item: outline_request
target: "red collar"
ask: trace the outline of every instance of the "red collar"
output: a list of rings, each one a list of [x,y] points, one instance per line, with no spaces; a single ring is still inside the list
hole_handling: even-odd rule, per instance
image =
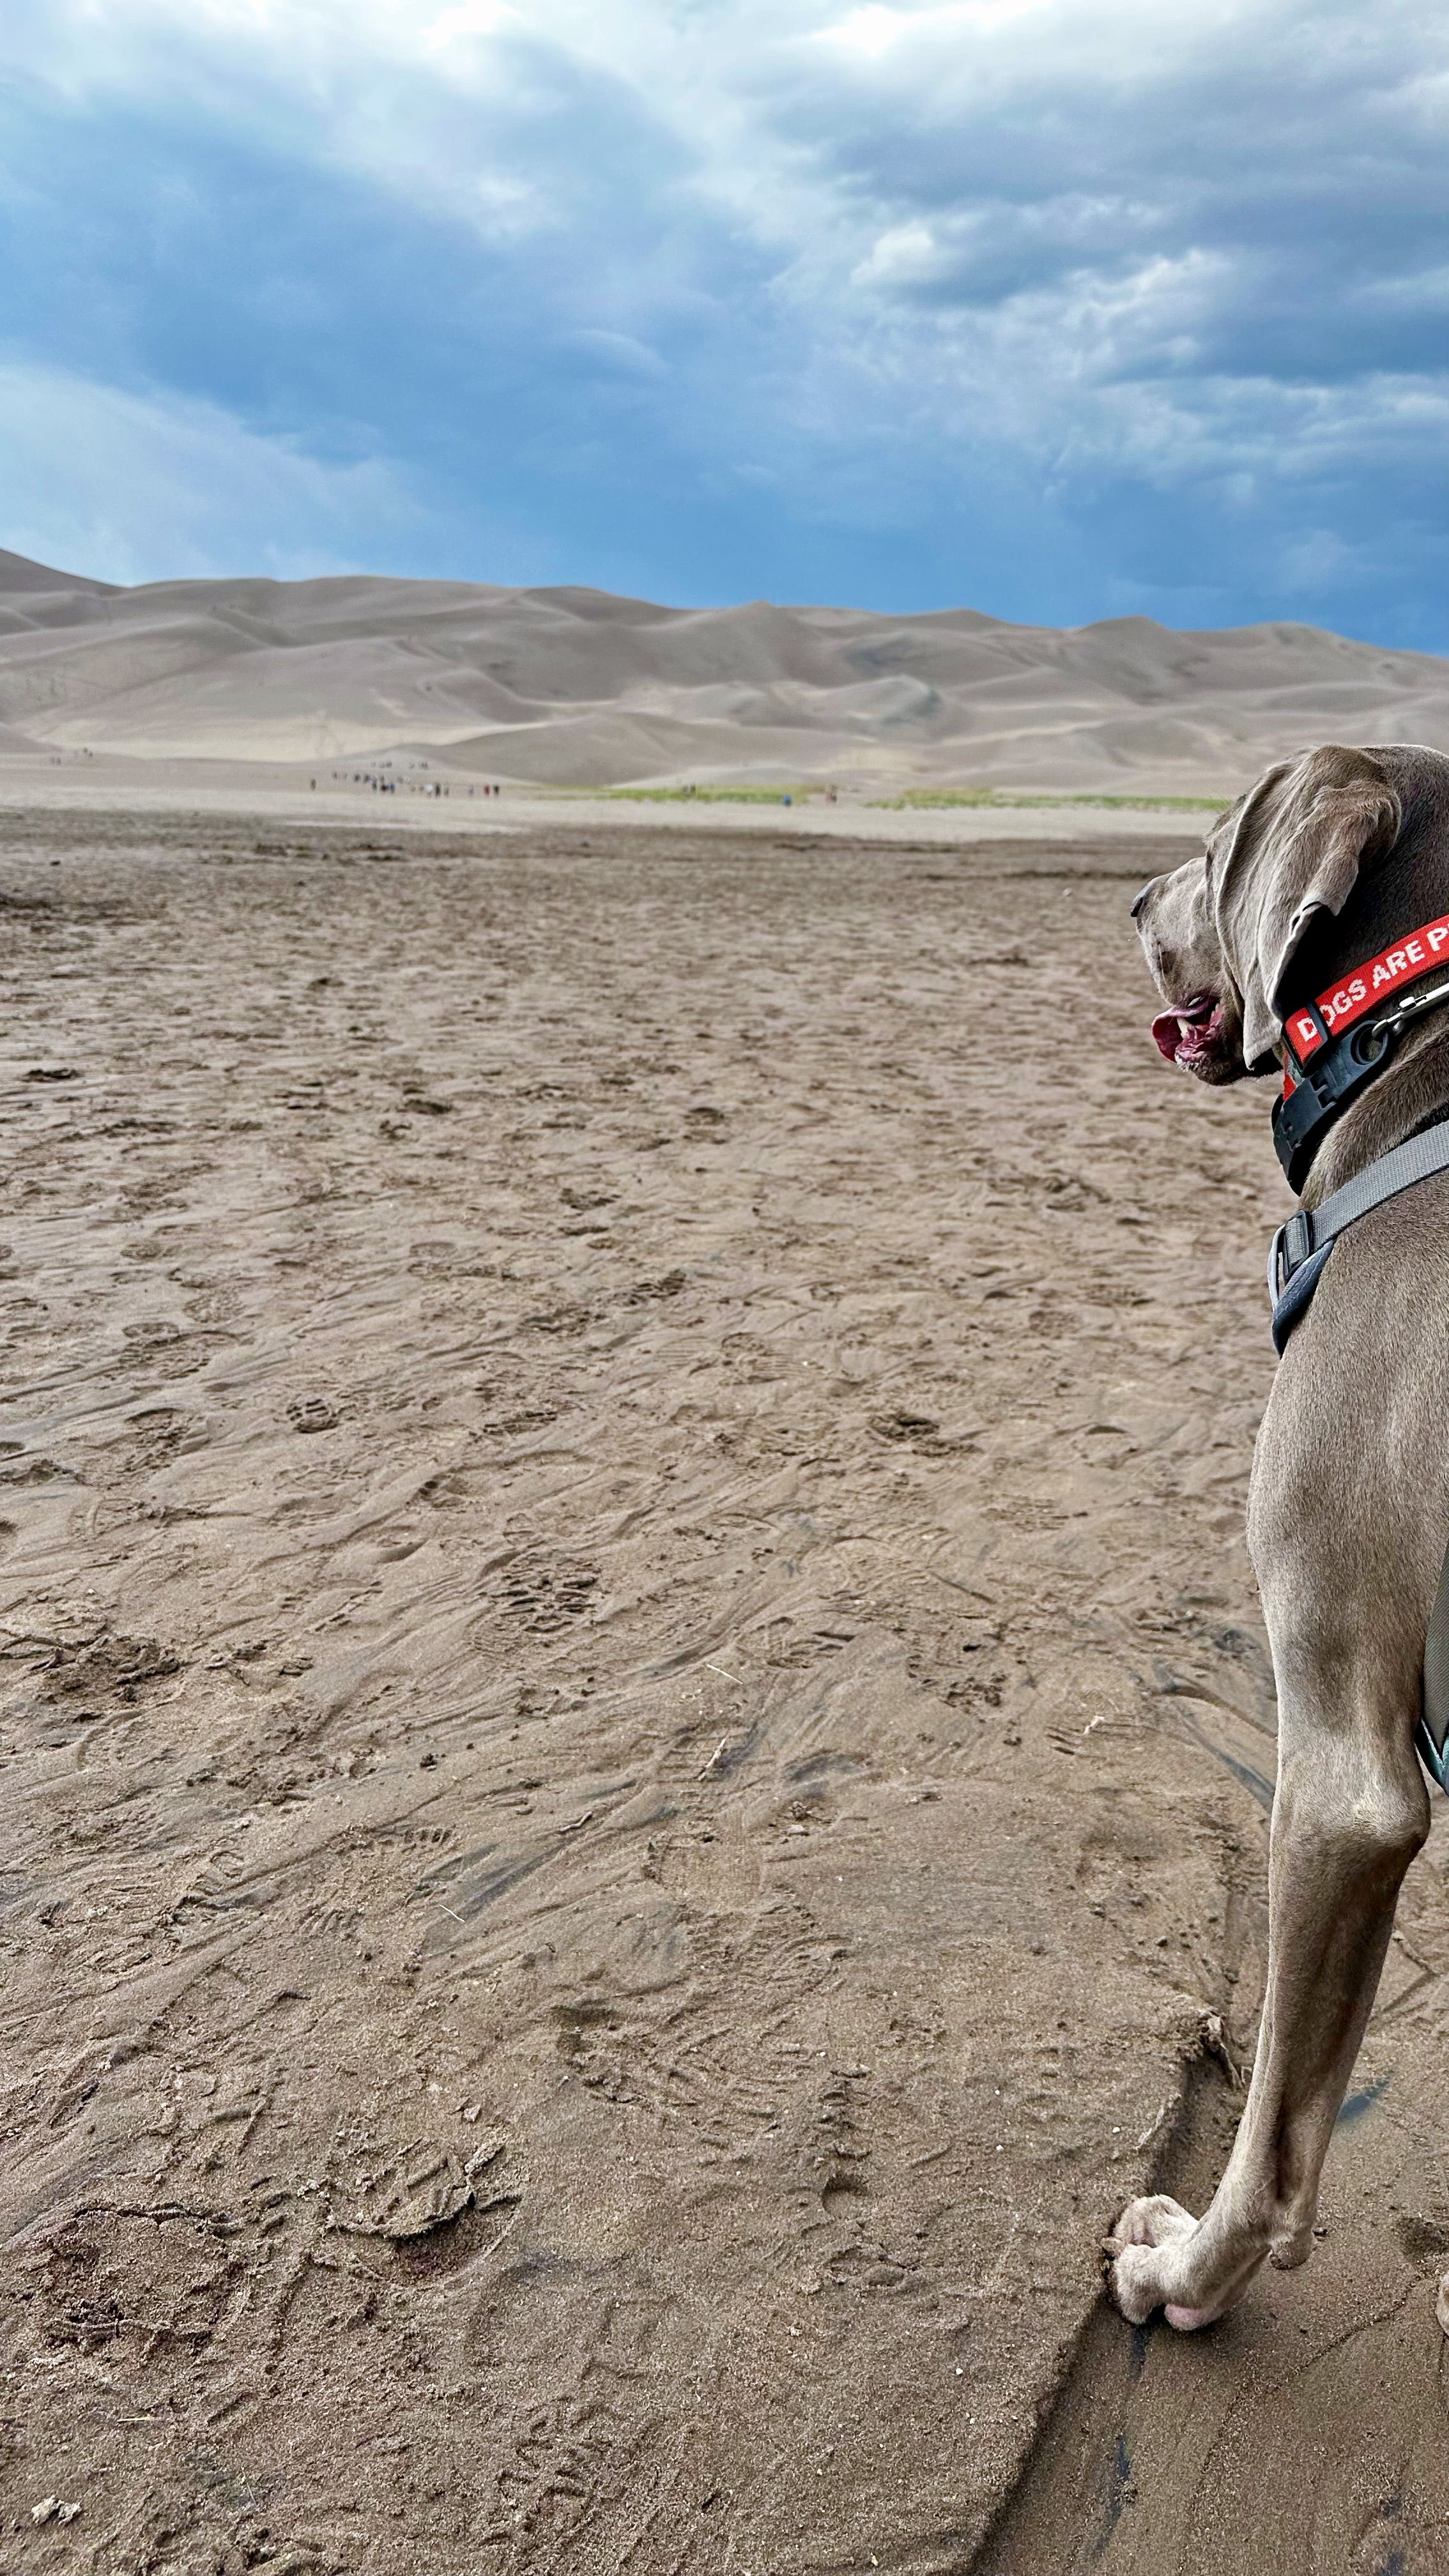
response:
[[[1289,1012],[1284,1023],[1285,1061],[1285,1092],[1295,1086],[1305,1066],[1330,1040],[1341,1036],[1382,1001],[1449,961],[1449,914],[1445,915],[1407,935],[1385,951],[1352,969],[1311,1003]]]

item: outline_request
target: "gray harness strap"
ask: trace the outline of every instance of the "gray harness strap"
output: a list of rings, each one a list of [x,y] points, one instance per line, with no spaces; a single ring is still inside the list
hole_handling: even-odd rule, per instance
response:
[[[1281,1354],[1294,1327],[1309,1305],[1338,1234],[1368,1212],[1423,1180],[1449,1168],[1449,1121],[1440,1121],[1379,1158],[1313,1211],[1301,1210],[1275,1233],[1269,1256],[1268,1281],[1275,1349]],[[1449,1556],[1446,1552],[1425,1646],[1422,1713],[1415,1734],[1416,1748],[1434,1780],[1449,1793]]]
[[[1316,1261],[1312,1282],[1315,1287],[1333,1242],[1347,1226],[1411,1186],[1449,1168],[1449,1121],[1444,1121],[1413,1136],[1366,1167],[1315,1210],[1300,1210],[1274,1233],[1268,1264],[1268,1292],[1273,1308],[1274,1344],[1281,1354],[1292,1326],[1306,1309],[1309,1297],[1299,1294],[1280,1328],[1279,1310],[1287,1298],[1296,1274]]]

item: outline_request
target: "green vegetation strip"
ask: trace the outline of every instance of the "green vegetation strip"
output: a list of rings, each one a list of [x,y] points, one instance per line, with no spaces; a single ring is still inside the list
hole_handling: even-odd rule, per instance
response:
[[[1220,812],[1231,800],[1230,796],[1132,795],[1128,794],[1017,792],[980,788],[907,790],[896,796],[864,799],[869,810],[936,810],[958,808],[1032,809],[1093,807],[1115,810]],[[820,800],[826,792],[818,783],[807,786],[723,785],[664,787],[611,787],[598,790],[572,789],[558,792],[574,796],[598,795],[613,801],[664,803],[754,804],[777,805],[787,799],[798,804]]]

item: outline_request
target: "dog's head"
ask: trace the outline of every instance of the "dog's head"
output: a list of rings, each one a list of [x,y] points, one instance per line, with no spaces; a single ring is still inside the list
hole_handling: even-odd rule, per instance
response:
[[[1400,828],[1401,800],[1379,763],[1362,751],[1330,745],[1272,767],[1215,824],[1203,853],[1146,886],[1132,909],[1153,979],[1167,1007],[1153,1022],[1153,1036],[1165,1056],[1212,1085],[1274,1070],[1294,961],[1316,916],[1340,913],[1362,871],[1391,848]]]

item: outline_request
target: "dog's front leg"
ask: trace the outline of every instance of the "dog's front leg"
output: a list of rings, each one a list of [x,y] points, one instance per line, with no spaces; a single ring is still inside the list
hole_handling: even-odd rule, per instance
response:
[[[1266,2258],[1286,2268],[1305,2260],[1310,2250],[1321,2166],[1377,1987],[1403,1873],[1428,1832],[1428,1799],[1402,1708],[1372,1713],[1361,1705],[1332,1722],[1296,1720],[1290,1708],[1280,1719],[1280,1767],[1271,1838],[1269,1974],[1249,2099],[1223,2181],[1201,2223],[1162,2194],[1137,2200],[1124,2209],[1108,2242],[1111,2294],[1124,2315],[1138,2323],[1162,2305],[1172,2326],[1187,2332],[1213,2321],[1239,2300]]]

